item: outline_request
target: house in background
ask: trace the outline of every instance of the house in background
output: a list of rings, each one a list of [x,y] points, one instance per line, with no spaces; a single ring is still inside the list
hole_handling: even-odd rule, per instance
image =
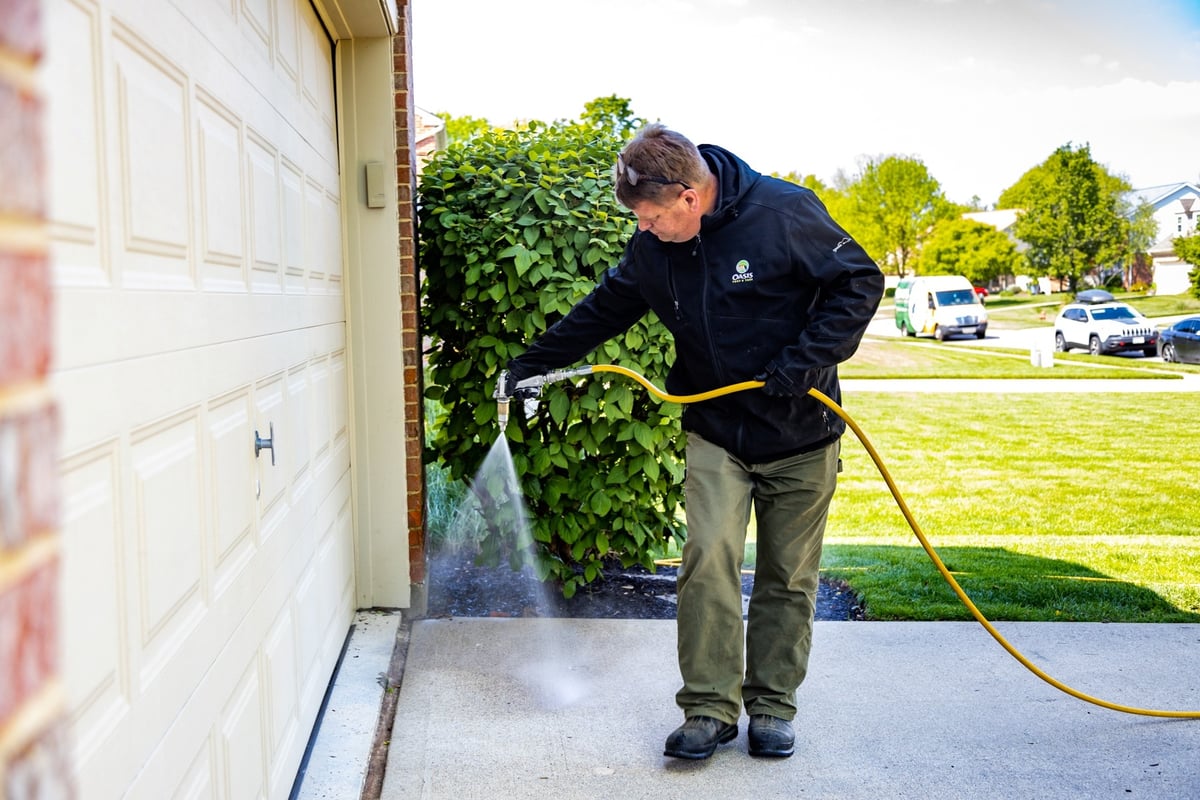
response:
[[[1187,292],[1191,285],[1189,274],[1195,266],[1182,261],[1176,256],[1172,242],[1175,238],[1193,235],[1197,232],[1197,223],[1200,219],[1200,185],[1193,183],[1180,183],[1135,190],[1126,197],[1135,206],[1144,201],[1154,207],[1154,218],[1158,224],[1158,239],[1149,251],[1150,263],[1146,264],[1143,258],[1128,271],[1125,278],[1127,284],[1154,282],[1156,294],[1181,294]],[[964,213],[963,218],[987,224],[1009,235],[1021,251],[1028,246],[1013,236],[1012,228],[1020,211],[1013,209]],[[1048,278],[1038,279],[1041,291],[1059,291]],[[1016,285],[1027,290],[1032,280],[1026,276],[1016,276]]]
[[[0,18],[0,179],[0,619],[0,797],[288,798],[356,608],[422,608],[425,565],[415,227],[415,142],[409,56],[409,0],[215,0],[199,3],[133,0],[5,0]]]
[[[1013,232],[1013,227],[1020,212],[1016,209],[997,209],[999,210],[964,212],[962,218],[989,225],[1006,234],[1020,250],[1026,249],[1027,245],[1014,237]]]
[[[962,218],[988,225],[1006,234],[1016,247],[1017,252],[1022,253],[1028,249],[1028,244],[1014,236],[1013,229],[1021,209],[998,209],[989,211],[965,212]],[[999,289],[1007,288],[1010,280],[1012,285],[1023,291],[1032,291],[1046,294],[1063,289],[1063,282],[1047,277],[1036,278],[1026,275],[1001,276]]]
[[[1200,218],[1200,183],[1176,183],[1134,190],[1131,194],[1131,200],[1134,204],[1145,202],[1154,207],[1154,218],[1158,223],[1158,239],[1149,251],[1156,294],[1169,295],[1186,293],[1192,285],[1188,273],[1197,266],[1183,261],[1176,255],[1172,239],[1194,235],[1197,231],[1197,223]]]

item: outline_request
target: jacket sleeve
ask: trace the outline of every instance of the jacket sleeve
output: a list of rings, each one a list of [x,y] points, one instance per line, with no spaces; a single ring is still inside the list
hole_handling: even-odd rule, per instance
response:
[[[647,313],[649,306],[639,290],[635,275],[635,265],[631,257],[635,243],[631,240],[620,263],[606,272],[591,292],[571,309],[566,316],[553,325],[521,355],[510,362],[509,368],[515,377],[523,378],[570,365],[580,360],[604,342],[626,330]]]
[[[884,291],[884,276],[874,261],[856,241],[834,221],[815,194],[805,191],[800,196],[794,212],[790,242],[798,280],[814,283],[818,288],[817,300],[810,312],[809,322],[796,341],[785,346],[767,366],[766,372],[802,393],[812,386],[812,371],[833,366],[846,360],[854,354],[868,325],[878,308]]]

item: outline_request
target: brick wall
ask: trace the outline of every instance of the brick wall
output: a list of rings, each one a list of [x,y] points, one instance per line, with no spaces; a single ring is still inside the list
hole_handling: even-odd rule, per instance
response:
[[[0,0],[0,361],[0,796],[9,800],[41,800],[73,797],[59,671],[57,595],[60,553],[57,482],[57,411],[46,382],[52,346],[51,283],[44,223],[46,207],[42,137],[43,104],[38,92],[36,71],[43,50],[41,0]]]
[[[416,253],[415,209],[416,181],[415,113],[412,98],[410,45],[411,39],[411,10],[409,0],[400,0],[400,29],[393,41],[394,103],[397,149],[397,176],[399,219],[400,282],[405,394],[405,440],[408,490],[407,509],[409,537],[410,579],[415,586],[424,585],[426,576],[425,484],[422,454],[424,434],[423,383],[421,340],[419,329],[419,282]]]

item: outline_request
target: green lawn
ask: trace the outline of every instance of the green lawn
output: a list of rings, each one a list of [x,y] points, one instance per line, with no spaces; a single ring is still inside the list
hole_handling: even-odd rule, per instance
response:
[[[971,394],[847,394],[846,407],[873,443],[927,537],[985,616],[1002,620],[1200,621],[1200,488],[1195,476],[1200,437],[1194,423],[1200,396],[1188,393],[1111,396],[1091,394],[1006,394],[1002,392]],[[830,514],[823,570],[826,575],[846,580],[865,602],[871,619],[970,619],[921,548],[864,448],[848,433],[843,449],[845,468]]]
[[[865,337],[853,358],[838,368],[841,378],[1030,378],[1053,379],[1101,378],[1112,379],[1178,379],[1182,373],[1200,374],[1200,365],[1166,364],[1122,356],[1092,356],[1081,352],[1055,354],[1055,367],[1049,368],[1031,366],[1029,351],[971,345],[965,346],[925,339],[906,339]]]
[[[1131,622],[1200,622],[1200,431],[1196,424],[1200,394],[1183,392],[1136,394],[1019,394],[989,389],[969,394],[846,392],[845,406],[874,444],[928,539],[984,614],[996,620],[1063,620]],[[955,620],[971,618],[918,544],[863,446],[848,431],[843,447],[845,469],[830,513],[823,573],[847,581],[865,602],[870,619]],[[840,372],[844,378],[1159,378],[1167,382],[1200,372],[1200,366],[1153,363],[1134,358],[1057,354],[1053,369],[1030,366],[1028,352],[869,336]],[[436,510],[435,497],[446,495],[448,510],[462,487],[449,486],[431,466],[431,516]],[[1142,298],[1160,305],[1151,315],[1190,313],[1180,298]],[[746,560],[752,565],[755,553],[753,525]]]

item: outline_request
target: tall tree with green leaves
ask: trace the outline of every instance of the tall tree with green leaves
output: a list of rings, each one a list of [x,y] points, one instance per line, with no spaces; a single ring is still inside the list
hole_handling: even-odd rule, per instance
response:
[[[1118,210],[1126,220],[1127,228],[1127,248],[1120,258],[1122,281],[1123,286],[1127,288],[1133,283],[1136,266],[1140,258],[1149,261],[1149,251],[1158,238],[1159,225],[1154,215],[1155,210],[1152,204],[1143,200],[1133,204],[1130,193],[1123,193],[1118,201]]]
[[[627,140],[639,129],[647,124],[647,120],[635,115],[631,107],[631,100],[613,95],[586,102],[580,121],[621,141]]]
[[[975,285],[987,285],[1002,275],[1017,274],[1023,261],[1013,241],[1004,233],[989,225],[968,219],[957,219],[940,221],[922,246],[915,265],[916,271],[922,275],[956,274],[963,275]]]
[[[476,136],[484,134],[495,129],[486,119],[476,118],[471,116],[455,117],[446,112],[438,112],[437,115],[444,123],[448,143],[465,142]]]
[[[832,195],[836,190],[827,185],[814,175],[810,174],[803,174],[793,171],[786,174],[781,174],[777,172],[771,173],[771,176],[807,188],[811,190],[823,199],[827,196]]]
[[[1030,170],[999,197],[1000,207],[1022,209],[1013,228],[1014,236],[1028,244],[1026,255],[1035,274],[1066,281],[1072,292],[1084,275],[1096,268],[1120,263],[1131,251],[1131,221],[1124,215],[1129,209],[1120,197],[1131,189],[1127,181],[1111,174],[1093,159],[1088,144],[1075,147],[1069,143],[1058,148],[1046,161]]]
[[[1187,237],[1178,237],[1173,240],[1173,245],[1177,256],[1185,262],[1194,265],[1189,274],[1192,284],[1191,294],[1200,299],[1200,232]]]
[[[831,206],[831,213],[880,262],[883,269],[903,277],[911,271],[913,260],[924,238],[939,220],[956,217],[960,209],[945,198],[939,183],[930,173],[922,161],[916,158],[892,155],[870,158],[861,165],[860,174],[844,188],[844,199]]]

